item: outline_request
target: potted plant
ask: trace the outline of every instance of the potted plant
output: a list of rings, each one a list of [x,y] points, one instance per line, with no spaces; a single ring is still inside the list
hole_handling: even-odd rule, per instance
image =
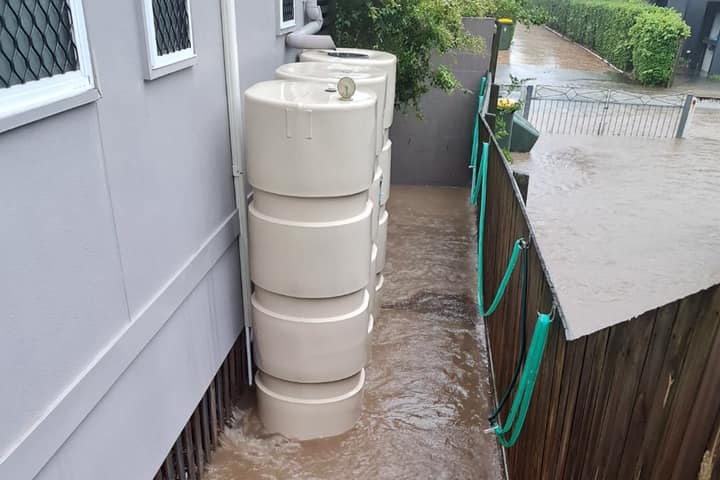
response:
[[[503,97],[498,100],[496,120],[495,135],[501,148],[505,149],[509,148],[511,136],[512,134],[514,113],[522,107],[522,102],[508,97]]]

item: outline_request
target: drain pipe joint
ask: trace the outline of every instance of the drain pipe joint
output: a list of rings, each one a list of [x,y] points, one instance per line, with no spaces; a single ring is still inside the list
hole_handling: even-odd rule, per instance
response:
[[[336,49],[335,43],[329,35],[316,35],[322,27],[323,23],[322,11],[316,0],[305,0],[305,16],[307,21],[304,26],[290,34],[286,38],[286,46],[290,48],[303,49]]]

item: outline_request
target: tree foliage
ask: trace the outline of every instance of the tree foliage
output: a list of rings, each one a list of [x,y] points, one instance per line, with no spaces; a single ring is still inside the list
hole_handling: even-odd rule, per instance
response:
[[[462,15],[466,17],[481,17],[510,18],[526,26],[546,23],[549,17],[546,9],[536,4],[532,4],[529,0],[461,0],[461,5]]]
[[[339,46],[375,49],[391,52],[398,57],[398,75],[396,89],[396,103],[403,108],[410,106],[418,110],[421,97],[433,87],[452,92],[461,85],[447,66],[433,64],[433,57],[454,50],[481,52],[483,48],[482,40],[467,33],[462,24],[462,0],[337,0],[337,16],[334,33]]]

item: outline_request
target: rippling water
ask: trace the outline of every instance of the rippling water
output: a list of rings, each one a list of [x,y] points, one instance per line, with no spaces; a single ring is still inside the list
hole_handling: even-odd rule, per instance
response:
[[[474,217],[468,206],[468,190],[394,186],[389,207],[390,215],[388,258],[382,313],[376,322],[362,416],[351,432],[334,438],[303,442],[297,442],[263,432],[250,399],[248,408],[236,411],[235,425],[224,433],[224,445],[215,456],[209,475],[210,480],[287,479],[406,479],[410,480],[443,479],[502,479],[500,455],[493,435],[483,433],[490,408],[491,388],[482,325],[477,322],[474,298],[475,273],[474,238]]]
[[[542,136],[527,161],[517,163],[517,167],[531,174],[528,209],[564,311],[574,335],[582,335],[600,326],[619,322],[720,282],[720,110],[711,106],[696,110],[689,139],[669,140],[623,137],[576,137]]]

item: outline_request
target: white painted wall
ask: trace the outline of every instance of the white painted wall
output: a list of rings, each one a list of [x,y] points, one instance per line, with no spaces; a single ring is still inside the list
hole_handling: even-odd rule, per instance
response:
[[[0,405],[0,479],[82,480],[151,478],[243,327],[236,239],[239,231],[233,196],[219,1],[191,0],[197,65],[149,82],[144,80],[144,45],[139,0],[118,2],[85,2],[86,20],[101,98],[97,102],[0,134],[0,221],[3,243],[0,277],[0,372],[3,388]],[[272,77],[274,67],[293,58],[277,35],[275,2],[238,2],[243,86]]]

